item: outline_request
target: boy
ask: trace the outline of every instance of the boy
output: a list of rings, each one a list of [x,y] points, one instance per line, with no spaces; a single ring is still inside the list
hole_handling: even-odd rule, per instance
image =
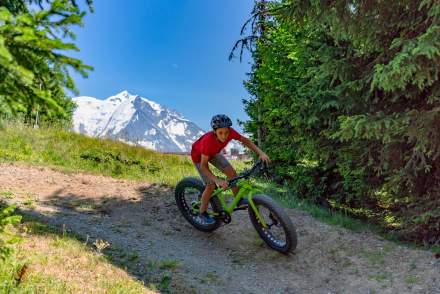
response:
[[[232,122],[230,118],[224,114],[214,115],[211,122],[212,131],[205,134],[192,144],[191,157],[201,177],[205,184],[205,189],[202,195],[199,220],[205,224],[212,224],[216,221],[206,212],[209,202],[209,200],[216,186],[216,185],[224,189],[228,188],[228,182],[216,177],[209,169],[208,162],[220,170],[226,175],[229,180],[237,176],[236,172],[227,159],[220,154],[220,151],[233,139],[240,141],[246,146],[258,154],[260,159],[267,163],[270,161],[268,156],[246,137],[242,136],[232,128]],[[231,189],[235,196],[238,191],[238,186]],[[246,203],[239,203],[240,207]]]

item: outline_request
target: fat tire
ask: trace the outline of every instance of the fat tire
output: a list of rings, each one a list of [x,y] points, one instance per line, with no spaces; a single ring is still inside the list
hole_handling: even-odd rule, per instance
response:
[[[292,251],[296,249],[297,243],[297,235],[295,227],[287,214],[282,207],[278,204],[270,197],[266,195],[256,195],[253,197],[253,201],[257,207],[259,206],[263,206],[270,210],[274,215],[276,215],[282,226],[286,237],[286,244],[282,247],[273,242],[264,232],[264,228],[259,222],[252,208],[249,205],[248,211],[251,222],[261,238],[265,241],[268,246],[277,251],[284,254],[288,254]]]
[[[187,221],[197,229],[204,232],[212,232],[220,226],[222,222],[220,219],[215,219],[215,223],[208,225],[203,225],[194,220],[194,218],[190,210],[191,209],[187,204],[185,200],[184,194],[185,188],[195,188],[201,192],[199,193],[203,193],[205,186],[201,180],[197,178],[191,177],[186,177],[179,182],[176,186],[175,191],[175,198],[177,206],[180,211]],[[221,203],[217,197],[211,197],[210,202],[212,208],[214,212],[221,212]]]

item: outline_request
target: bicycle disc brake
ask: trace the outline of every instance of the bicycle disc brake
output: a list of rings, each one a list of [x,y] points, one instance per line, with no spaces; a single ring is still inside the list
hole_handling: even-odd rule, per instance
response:
[[[274,225],[278,227],[279,226],[279,222],[276,217],[275,218],[271,212],[269,215],[269,217],[272,221],[272,224],[269,225],[269,227],[273,227],[271,226]]]

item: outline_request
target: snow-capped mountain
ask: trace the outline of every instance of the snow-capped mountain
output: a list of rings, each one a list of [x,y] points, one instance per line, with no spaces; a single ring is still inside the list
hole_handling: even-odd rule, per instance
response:
[[[175,111],[162,106],[157,103],[146,98],[123,91],[104,100],[83,96],[71,99],[78,105],[73,115],[73,131],[90,136],[102,138],[109,138],[163,152],[187,152],[191,150],[191,144],[206,132],[194,123],[184,118],[182,115]],[[229,144],[228,152],[232,148],[237,147],[239,144]]]

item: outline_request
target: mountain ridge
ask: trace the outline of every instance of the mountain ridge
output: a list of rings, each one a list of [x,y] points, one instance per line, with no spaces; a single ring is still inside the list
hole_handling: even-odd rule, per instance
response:
[[[149,99],[138,95],[134,95],[125,90],[117,94],[101,100],[90,96],[79,96],[72,99],[77,106],[73,115],[73,131],[82,134],[93,137],[104,138],[108,138],[125,142],[132,145],[136,145],[162,152],[173,153],[189,152],[193,142],[206,132],[194,123],[186,118],[176,110],[169,108]],[[226,149],[228,154],[232,148],[242,149],[237,143],[231,142]]]

